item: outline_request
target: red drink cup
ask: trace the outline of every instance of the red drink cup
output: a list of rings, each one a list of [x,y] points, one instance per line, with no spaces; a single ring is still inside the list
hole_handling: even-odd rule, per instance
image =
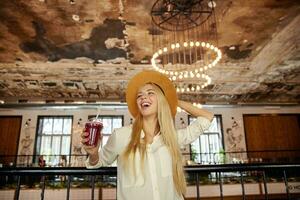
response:
[[[94,121],[87,122],[85,125],[85,132],[89,133],[88,134],[87,138],[89,139],[85,144],[89,146],[96,146],[99,139],[101,135],[101,130],[102,132],[103,125],[100,121],[96,120],[92,120]]]

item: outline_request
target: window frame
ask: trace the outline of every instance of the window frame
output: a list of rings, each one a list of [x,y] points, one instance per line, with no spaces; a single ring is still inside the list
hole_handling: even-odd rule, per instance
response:
[[[222,115],[220,114],[216,114],[213,116],[215,117],[218,123],[218,119],[219,120],[220,126],[220,134],[217,132],[205,132],[202,134],[208,135],[208,142],[209,140],[209,135],[215,134],[217,133],[219,138],[220,137],[221,137],[221,141],[220,144],[222,145],[221,149],[225,150],[224,139],[223,123],[222,119]],[[201,158],[203,153],[201,151],[201,144],[200,140],[201,136],[200,136],[196,139],[199,139],[199,153],[197,153],[200,157],[200,161],[204,160],[202,159]],[[189,144],[190,156],[190,160],[192,160],[192,144],[193,143]],[[190,115],[188,115],[188,125],[190,125],[192,117],[193,118],[197,118]],[[211,152],[214,153],[218,153],[216,152]],[[210,152],[208,153],[210,153],[209,155],[212,153]]]
[[[38,138],[43,136],[43,134],[40,135],[39,133],[39,129],[40,123],[41,118],[51,118],[53,119],[58,118],[62,118],[62,119],[66,118],[70,118],[71,120],[71,126],[70,139],[70,143],[69,152],[67,155],[67,157],[71,155],[72,145],[73,127],[74,120],[74,116],[72,115],[38,115],[37,122],[35,138],[34,147],[34,151],[33,162],[34,164],[37,160],[37,156],[42,155],[39,148],[39,152],[37,152]],[[51,145],[52,143],[52,137],[55,136],[61,136],[60,141],[62,141],[62,138],[64,136],[69,136],[65,134],[52,134],[48,136],[51,136]],[[62,142],[60,144],[60,151],[61,153],[62,143]],[[66,155],[64,154],[58,154],[61,155]],[[52,126],[52,131],[53,129],[53,124]],[[45,133],[44,135],[46,135]],[[38,153],[40,154],[37,154]]]

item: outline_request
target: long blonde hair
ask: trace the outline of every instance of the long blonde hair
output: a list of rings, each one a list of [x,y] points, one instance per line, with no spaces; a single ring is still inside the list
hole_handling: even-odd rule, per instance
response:
[[[177,134],[175,129],[174,122],[169,105],[164,95],[162,90],[157,85],[152,83],[147,83],[152,85],[157,96],[158,106],[158,120],[160,131],[161,136],[171,155],[172,159],[172,163],[173,179],[176,190],[179,195],[185,194],[186,190],[186,182],[183,170],[182,158],[179,146],[177,140]],[[146,154],[146,141],[141,140],[141,131],[143,128],[143,116],[139,113],[135,120],[133,124],[132,129],[131,139],[122,156],[123,163],[125,168],[128,167],[128,163],[130,162],[134,163],[135,155],[136,151],[139,150],[141,157],[142,168],[144,168],[144,161]],[[133,169],[134,173],[135,175],[135,169]]]

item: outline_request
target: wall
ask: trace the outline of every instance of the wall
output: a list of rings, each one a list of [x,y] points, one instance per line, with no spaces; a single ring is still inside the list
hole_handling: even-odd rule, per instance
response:
[[[0,108],[0,115],[8,116],[11,115],[18,115],[23,117],[18,150],[20,155],[22,140],[29,137],[33,141],[30,146],[29,154],[33,154],[34,142],[36,133],[37,119],[39,115],[73,115],[72,152],[74,154],[74,147],[80,144],[80,134],[82,130],[82,124],[87,120],[89,115],[96,115],[99,110],[97,107],[86,107],[78,108],[74,107],[63,107],[27,107],[15,109]],[[270,113],[274,114],[279,113],[300,113],[300,106],[272,106],[274,107],[266,106],[223,106],[219,105],[217,106],[210,105],[203,107],[216,114],[222,115],[222,121],[225,149],[225,151],[242,151],[246,149],[243,120],[243,114],[265,114]],[[118,106],[117,108],[112,108],[104,107],[100,108],[100,113],[103,115],[124,115],[124,125],[130,124],[130,119],[131,117],[126,107],[122,107]],[[181,128],[188,124],[188,117],[186,113],[182,112],[177,114],[175,122],[177,128]],[[27,119],[31,119],[29,126],[25,126]],[[77,124],[80,118],[82,119],[81,126]],[[184,125],[180,119],[181,117],[184,121]],[[230,128],[232,132],[225,131]],[[233,137],[236,142],[231,142]],[[187,147],[186,151],[188,151]]]

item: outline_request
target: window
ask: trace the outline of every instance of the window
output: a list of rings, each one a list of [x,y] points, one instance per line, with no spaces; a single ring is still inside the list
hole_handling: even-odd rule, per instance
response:
[[[191,144],[191,160],[192,160],[197,163],[207,164],[216,163],[222,163],[223,157],[224,157],[223,152],[223,140],[221,122],[221,115],[215,115],[213,119],[212,123],[208,130],[207,130],[195,141]],[[193,122],[196,118],[189,116],[189,124]]]
[[[72,120],[73,120],[72,116],[60,116],[56,117],[48,116],[40,116],[38,119],[38,127],[36,141],[36,155],[45,155],[44,157],[46,164],[50,166],[54,166],[58,165],[59,161],[59,155],[69,155],[70,153],[71,140],[72,126]]]
[[[101,115],[103,116],[98,116],[98,120],[99,118],[101,120],[103,124],[103,128],[102,133],[103,137],[101,145],[101,147],[105,145],[108,139],[112,132],[115,128],[119,128],[123,126],[123,116],[107,116]],[[89,119],[97,117],[95,116],[89,116]]]

